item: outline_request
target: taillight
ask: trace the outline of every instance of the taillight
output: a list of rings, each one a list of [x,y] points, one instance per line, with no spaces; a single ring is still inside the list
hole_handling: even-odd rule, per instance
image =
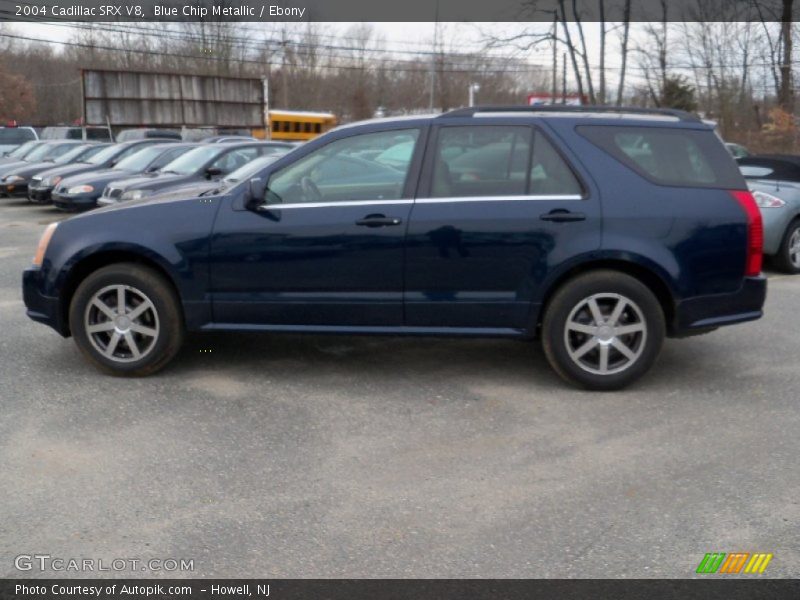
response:
[[[758,276],[761,272],[762,267],[764,232],[761,213],[751,192],[742,190],[732,190],[730,192],[744,210],[747,217],[747,258],[746,263],[745,276]]]

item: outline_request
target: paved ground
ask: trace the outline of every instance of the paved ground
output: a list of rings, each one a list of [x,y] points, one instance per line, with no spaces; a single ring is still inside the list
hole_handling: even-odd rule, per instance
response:
[[[61,216],[52,210],[0,199],[0,481],[0,576],[15,576],[13,557],[39,552],[65,558],[193,558],[198,576],[338,577],[690,577],[706,551],[773,552],[770,576],[800,576],[800,469],[800,278],[776,277],[771,281],[766,319],[698,338],[668,342],[653,372],[632,390],[609,394],[582,393],[568,388],[548,370],[538,345],[499,341],[220,335],[193,337],[172,367],[154,378],[130,381],[101,376],[81,359],[72,342],[25,318],[20,297],[20,272],[29,262],[44,224]]]

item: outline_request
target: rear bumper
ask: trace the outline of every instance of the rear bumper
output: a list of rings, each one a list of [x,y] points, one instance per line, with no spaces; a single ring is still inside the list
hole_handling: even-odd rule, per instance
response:
[[[40,285],[41,273],[39,269],[31,267],[25,270],[22,277],[23,299],[28,317],[37,322],[50,326],[63,336],[69,336],[67,325],[62,318],[58,298],[46,296],[40,292]]]
[[[676,307],[673,323],[670,333],[673,337],[678,337],[733,324],[755,320],[763,316],[763,306],[766,298],[767,286],[767,279],[763,276],[745,278],[744,283],[737,292],[730,294],[721,294],[691,298],[680,302]]]

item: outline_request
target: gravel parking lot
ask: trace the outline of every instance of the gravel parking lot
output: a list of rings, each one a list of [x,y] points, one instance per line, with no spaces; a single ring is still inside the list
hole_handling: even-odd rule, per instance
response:
[[[0,510],[0,575],[51,577],[62,573],[15,570],[14,556],[37,553],[66,558],[193,558],[195,571],[168,575],[243,577],[690,577],[706,552],[773,552],[766,576],[800,576],[800,471],[800,277],[772,276],[765,319],[686,340],[669,340],[651,375],[625,392],[602,394],[574,391],[551,373],[538,345],[507,341],[407,339],[218,334],[190,337],[181,355],[163,374],[138,381],[101,376],[83,360],[72,342],[25,318],[20,289],[21,270],[30,262],[41,230],[61,213],[0,198],[0,470],[4,487]],[[137,572],[134,576],[165,576],[164,572]]]

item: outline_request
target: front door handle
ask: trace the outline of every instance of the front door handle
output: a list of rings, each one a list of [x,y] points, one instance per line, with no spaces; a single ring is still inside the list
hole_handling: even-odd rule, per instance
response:
[[[586,219],[586,215],[583,213],[570,211],[565,209],[555,209],[547,213],[540,215],[540,219],[544,221],[559,222],[571,222],[582,221]]]
[[[394,217],[390,217],[380,214],[372,214],[356,221],[355,224],[359,226],[363,226],[373,228],[379,227],[400,225],[403,221],[401,219]]]

